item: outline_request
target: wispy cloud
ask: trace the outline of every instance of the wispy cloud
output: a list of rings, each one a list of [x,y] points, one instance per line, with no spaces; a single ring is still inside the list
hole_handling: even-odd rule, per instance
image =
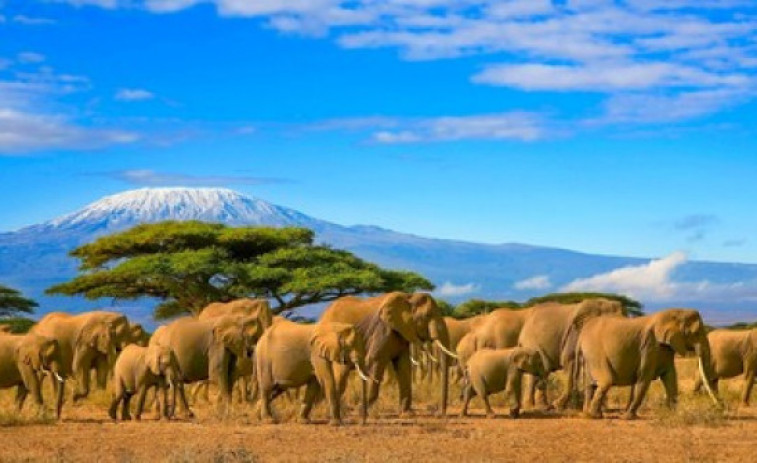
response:
[[[45,61],[45,56],[42,54],[34,52],[23,52],[19,53],[17,57],[19,62],[24,63],[40,63]]]
[[[552,284],[548,275],[539,275],[533,277],[518,281],[513,285],[514,288],[520,290],[542,290],[550,288]]]
[[[25,15],[15,15],[12,19],[13,22],[18,24],[34,26],[55,24],[57,22],[54,20],[49,18],[37,17],[33,17]]]
[[[117,91],[114,97],[116,100],[129,102],[134,101],[140,101],[151,100],[156,96],[151,92],[145,89],[131,88],[124,88]]]
[[[706,238],[707,233],[716,225],[720,222],[719,217],[713,214],[693,214],[681,217],[673,221],[672,225],[672,229],[680,232],[684,232],[688,234],[687,241],[692,242],[696,242],[701,241]]]
[[[147,169],[132,169],[90,174],[109,178],[121,181],[131,185],[142,186],[186,186],[190,187],[201,186],[255,185],[285,183],[290,183],[288,179],[252,176],[220,175],[195,175],[172,172],[158,172]]]
[[[451,282],[447,281],[440,286],[436,291],[437,295],[449,297],[462,296],[469,294],[474,293],[480,290],[480,288],[477,284],[473,283],[469,283],[465,284],[457,285]]]

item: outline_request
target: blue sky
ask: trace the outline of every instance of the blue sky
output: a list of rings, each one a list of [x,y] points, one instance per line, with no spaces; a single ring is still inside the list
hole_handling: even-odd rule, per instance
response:
[[[136,187],[174,185],[225,186],[343,224],[368,223],[422,235],[487,242],[523,242],[608,254],[662,257],[681,250],[691,259],[757,262],[757,215],[752,204],[757,196],[757,85],[757,8],[751,0],[506,1],[432,0],[248,0],[62,0],[0,2],[0,230],[10,230],[69,212],[104,195]]]

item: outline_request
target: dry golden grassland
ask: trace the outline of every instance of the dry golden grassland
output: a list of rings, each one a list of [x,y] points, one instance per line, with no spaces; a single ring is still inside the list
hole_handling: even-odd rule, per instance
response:
[[[676,411],[665,410],[662,386],[656,382],[651,389],[638,421],[618,420],[628,392],[623,389],[614,390],[609,397],[607,419],[587,421],[574,410],[563,413],[528,411],[518,421],[506,418],[503,398],[498,394],[492,403],[504,416],[496,419],[484,419],[481,401],[472,399],[472,418],[457,418],[459,387],[452,386],[450,417],[436,418],[439,384],[415,383],[414,388],[416,417],[404,419],[397,418],[397,393],[395,384],[386,384],[366,426],[357,421],[358,389],[354,383],[346,395],[348,408],[344,427],[332,427],[327,424],[325,407],[322,403],[312,412],[316,424],[305,425],[292,422],[299,404],[282,396],[274,404],[282,423],[277,425],[262,424],[257,419],[255,405],[235,403],[228,417],[219,418],[214,406],[203,402],[194,405],[197,418],[157,422],[150,411],[142,422],[112,423],[106,412],[110,397],[108,391],[97,391],[76,408],[66,403],[63,422],[35,418],[34,407],[28,405],[20,417],[13,410],[13,391],[0,391],[0,461],[5,461],[222,462],[302,461],[344,462],[421,461],[485,462],[494,461],[580,462],[584,461],[671,462],[757,461],[757,408],[737,408],[740,380],[721,382],[721,394],[729,405],[725,411],[714,409],[705,395],[695,396],[690,392],[696,368],[696,360],[685,359],[679,362],[681,401]],[[559,386],[559,377],[549,384],[553,390]]]

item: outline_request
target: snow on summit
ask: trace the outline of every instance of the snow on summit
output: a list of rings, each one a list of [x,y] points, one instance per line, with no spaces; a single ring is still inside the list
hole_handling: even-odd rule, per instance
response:
[[[286,225],[315,226],[318,221],[296,211],[269,203],[263,200],[246,196],[232,190],[220,188],[142,188],[105,197],[75,212],[46,222],[43,226],[47,228],[64,229],[80,228],[103,229],[119,229],[140,223],[148,223],[169,220],[197,220],[230,224],[265,225],[282,226]]]

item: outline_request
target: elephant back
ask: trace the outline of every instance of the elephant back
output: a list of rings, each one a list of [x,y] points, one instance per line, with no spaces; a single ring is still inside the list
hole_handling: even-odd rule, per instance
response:
[[[261,322],[264,328],[271,326],[273,315],[269,304],[267,300],[262,298],[255,299],[249,298],[243,298],[225,303],[221,302],[212,303],[205,307],[200,313],[198,317],[200,320],[214,318],[227,315],[244,316],[255,315]]]

